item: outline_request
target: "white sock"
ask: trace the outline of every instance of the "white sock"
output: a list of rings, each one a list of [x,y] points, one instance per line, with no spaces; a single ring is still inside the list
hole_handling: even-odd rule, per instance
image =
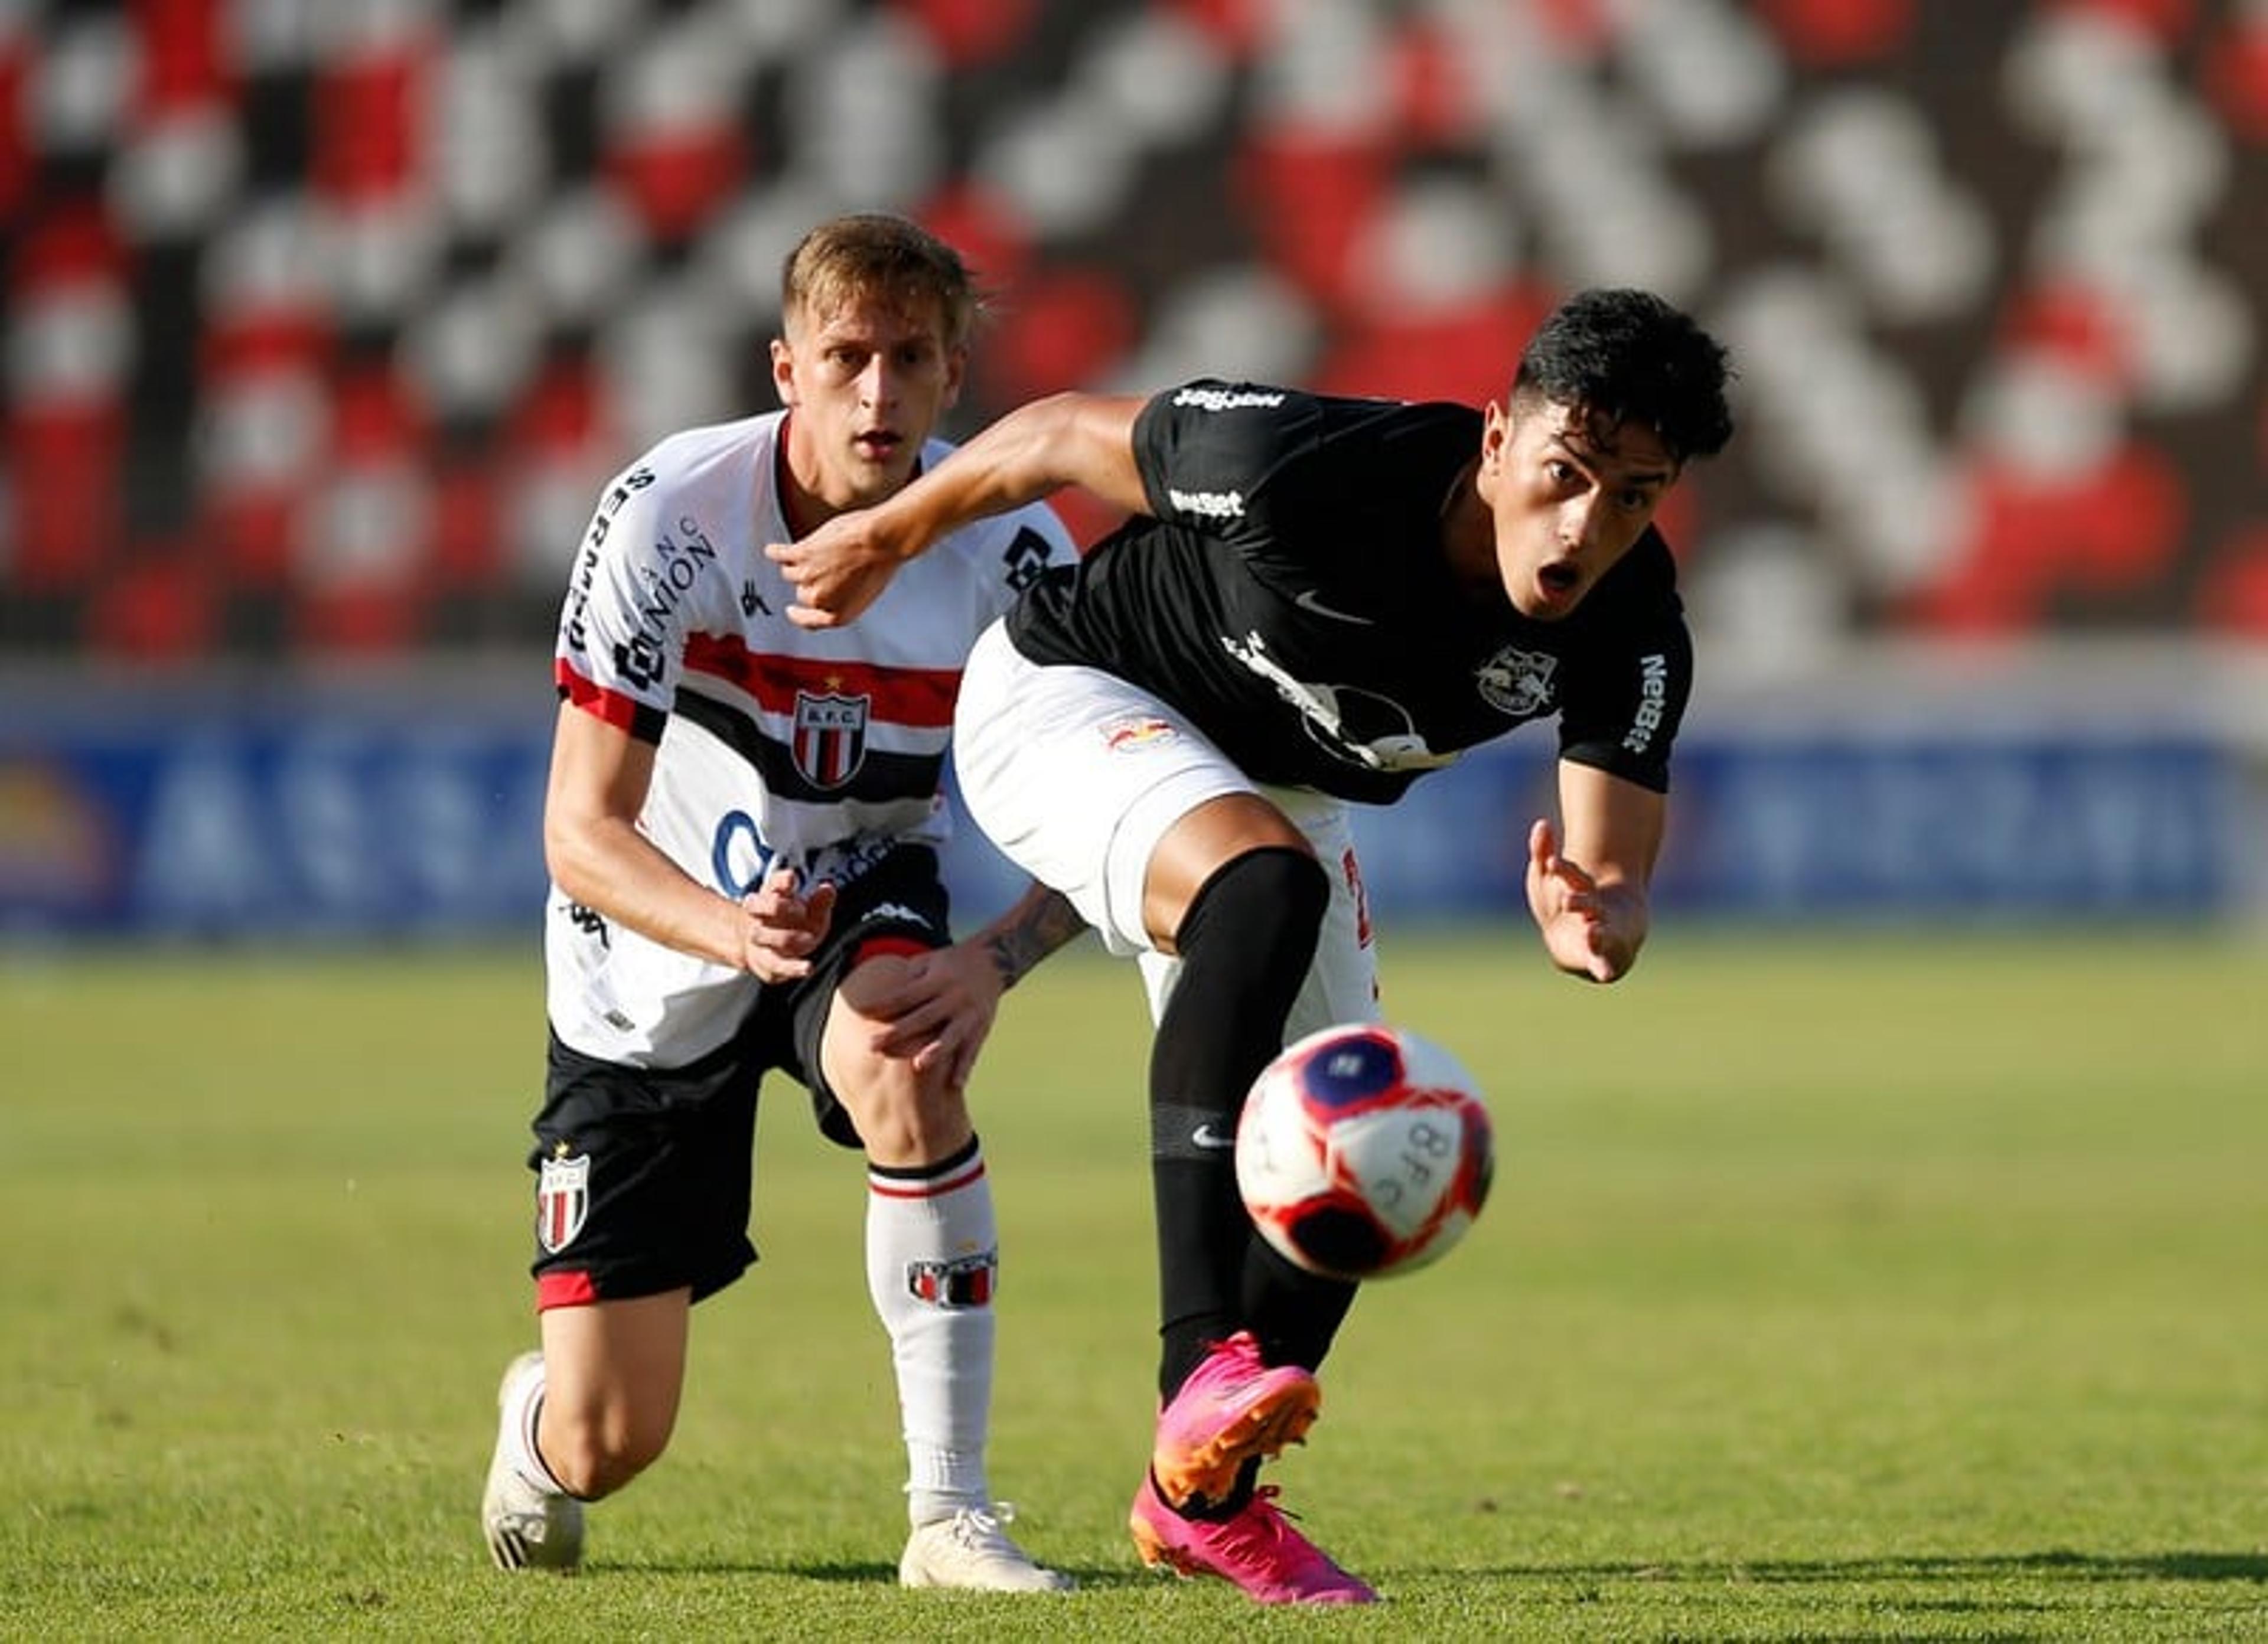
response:
[[[941,1164],[914,1170],[869,1169],[866,1248],[870,1295],[891,1340],[909,1469],[909,1516],[916,1526],[947,1516],[958,1509],[991,1505],[984,1466],[996,1336],[992,1297],[998,1263],[998,1224],[981,1149],[973,1139],[967,1150]]]
[[[522,1481],[541,1493],[550,1494],[567,1494],[542,1461],[536,1435],[546,1385],[545,1364],[540,1356],[533,1356],[511,1380],[500,1399],[500,1441],[509,1466]]]

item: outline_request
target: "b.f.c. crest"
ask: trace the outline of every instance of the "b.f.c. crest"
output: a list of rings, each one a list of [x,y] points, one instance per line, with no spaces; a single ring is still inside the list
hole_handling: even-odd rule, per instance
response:
[[[1506,645],[1476,669],[1475,684],[1484,701],[1501,713],[1518,718],[1533,717],[1550,707],[1555,696],[1554,675],[1557,658],[1548,654],[1528,651]]]
[[[998,1251],[989,1251],[942,1261],[921,1260],[907,1265],[908,1293],[919,1300],[951,1311],[987,1306],[991,1303],[998,1266]]]
[[[864,755],[871,699],[838,694],[816,694],[799,690],[794,708],[792,753],[798,771],[817,789],[836,789],[846,784],[858,769]]]
[[[587,1154],[567,1157],[563,1154],[541,1161],[537,1194],[536,1234],[543,1251],[556,1255],[571,1243],[585,1225],[590,1205],[589,1178],[592,1161]]]

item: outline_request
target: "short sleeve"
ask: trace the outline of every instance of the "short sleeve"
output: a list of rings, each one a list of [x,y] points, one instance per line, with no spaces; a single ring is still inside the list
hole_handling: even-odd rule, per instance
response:
[[[1203,534],[1231,540],[1264,539],[1270,529],[1270,491],[1286,470],[1316,448],[1322,421],[1319,403],[1309,394],[1260,385],[1199,379],[1154,396],[1138,415],[1134,430],[1135,458],[1152,514],[1160,520]]]
[[[662,525],[653,469],[641,462],[614,479],[603,491],[575,557],[555,646],[555,681],[561,697],[646,741],[659,742],[681,671],[691,609],[692,569],[712,550],[703,542],[677,540]]]
[[[1659,793],[1669,790],[1669,750],[1682,725],[1693,686],[1694,656],[1690,633],[1672,594],[1668,604],[1620,642],[1590,648],[1568,677],[1560,714],[1560,754],[1564,760],[1608,771]]]

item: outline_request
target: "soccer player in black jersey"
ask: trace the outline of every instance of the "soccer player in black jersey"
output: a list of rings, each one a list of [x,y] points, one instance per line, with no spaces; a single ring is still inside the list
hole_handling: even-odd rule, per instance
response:
[[[1160,1413],[1130,1525],[1145,1562],[1226,1577],[1262,1602],[1365,1603],[1375,1595],[1292,1529],[1256,1479],[1259,1464],[1305,1434],[1321,1402],[1315,1374],[1353,1298],[1354,1286],[1297,1272],[1259,1239],[1239,1203],[1228,1139],[1248,1084],[1284,1042],[1331,1022],[1376,1016],[1375,973],[1345,804],[1394,802],[1418,776],[1532,719],[1557,720],[1559,817],[1529,827],[1526,894],[1550,960],[1575,977],[1610,983],[1629,972],[1648,933],[1647,884],[1664,832],[1669,752],[1691,686],[1691,648],[1655,511],[1690,460],[1716,453],[1731,436],[1726,351],[1685,314],[1648,292],[1594,289],[1565,302],[1530,339],[1506,398],[1482,407],[1321,397],[1278,387],[1199,380],[1146,399],[1062,393],[1016,409],[895,496],[768,551],[797,589],[792,619],[821,628],[855,619],[903,563],[954,527],[1076,484],[1128,513],[1124,526],[1027,591],[971,656],[955,719],[955,760],[972,815],[1010,858],[1069,898],[1114,950],[1140,958],[1158,1016],[1150,1075],[1161,1309]]]

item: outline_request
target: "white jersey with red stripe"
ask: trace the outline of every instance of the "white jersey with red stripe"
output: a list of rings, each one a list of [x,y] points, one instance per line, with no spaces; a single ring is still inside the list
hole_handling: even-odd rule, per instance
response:
[[[780,498],[779,467],[787,413],[777,412],[666,437],[606,487],[574,564],[554,657],[560,696],[658,748],[640,830],[696,881],[737,898],[777,865],[847,884],[902,840],[942,842],[949,826],[941,785],[962,667],[973,641],[1045,568],[1076,558],[1070,538],[1051,510],[1036,504],[955,531],[902,568],[855,624],[814,632],[788,621],[792,589],[762,549],[791,535]],[[759,984],[749,974],[653,943],[576,904],[553,885],[546,928],[549,1019],[562,1040],[584,1054],[635,1066],[679,1067],[722,1045],[740,1023]],[[932,440],[922,453],[924,466],[944,459],[953,446]]]

